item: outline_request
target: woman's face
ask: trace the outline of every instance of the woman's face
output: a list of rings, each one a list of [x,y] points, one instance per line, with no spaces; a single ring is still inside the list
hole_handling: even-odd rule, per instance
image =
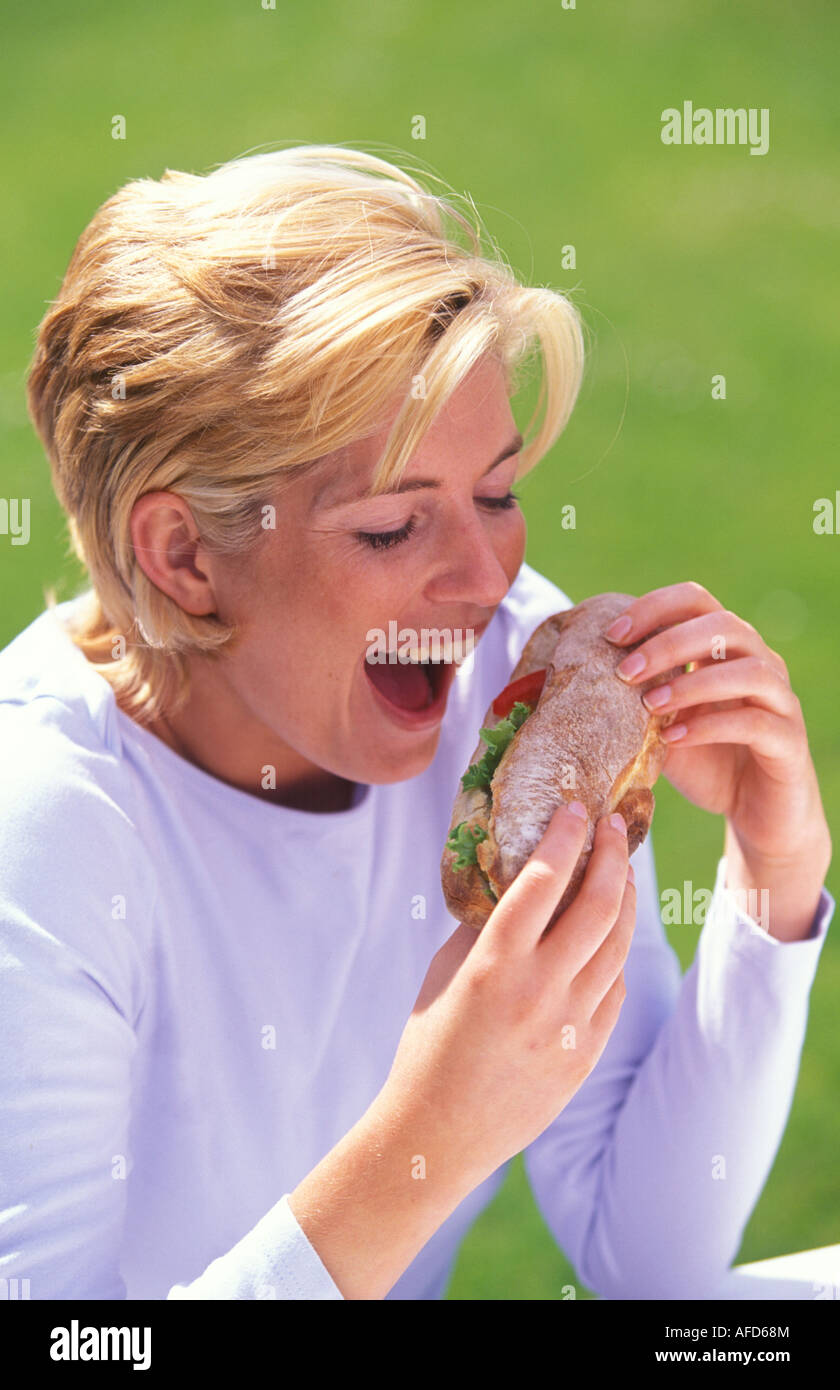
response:
[[[458,666],[437,667],[430,693],[423,671],[398,662],[373,664],[367,660],[377,628],[384,632],[386,649],[406,652],[406,628],[421,642],[423,629],[474,631],[476,643],[516,576],[524,556],[527,529],[519,506],[508,498],[522,442],[511,413],[500,366],[488,358],[479,363],[435,419],[403,474],[398,493],[360,501],[370,484],[397,406],[379,433],[334,454],[277,498],[276,529],[267,531],[250,563],[198,554],[199,569],[210,576],[218,614],[241,628],[237,639],[220,661],[205,663],[179,727],[195,740],[206,727],[205,767],[225,732],[241,751],[243,776],[269,762],[277,766],[277,786],[330,786],[322,771],[353,782],[389,783],[419,775],[434,757],[447,696]]]

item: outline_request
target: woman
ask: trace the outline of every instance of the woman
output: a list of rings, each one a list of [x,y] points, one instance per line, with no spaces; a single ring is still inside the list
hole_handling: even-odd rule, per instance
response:
[[[535,1195],[553,1233],[589,1287],[606,1298],[708,1296],[732,1259],[779,1142],[794,1089],[811,985],[834,904],[822,886],[832,850],[800,711],[783,663],[751,628],[695,583],[674,583],[633,601],[612,640],[644,642],[645,676],[689,663],[663,707],[681,711],[665,773],[689,799],[726,819],[726,844],[696,960],[684,980],[662,930],[650,842],[628,862],[623,824],[600,823],[584,886],[554,932],[541,936],[584,842],[580,807],[563,808],[480,936],[446,916],[438,870],[455,792],[488,704],[505,684],[532,628],[571,599],[524,563],[525,523],[511,487],[562,433],[580,384],[583,350],[578,316],[561,294],[519,286],[499,257],[459,243],[446,206],[403,171],[364,153],[323,145],[241,158],[201,178],[175,172],[129,183],[103,205],[79,240],[59,295],[41,323],[28,398],[91,590],[42,614],[1,653],[3,1032],[2,1272],[36,1298],[429,1298],[441,1296],[460,1240],[522,1149]],[[462,668],[369,663],[371,635],[396,629],[472,629],[479,645]],[[508,400],[535,345],[545,362],[544,415],[529,444],[517,434]],[[744,915],[731,889],[768,889],[769,922]],[[709,656],[722,636],[727,661]]]

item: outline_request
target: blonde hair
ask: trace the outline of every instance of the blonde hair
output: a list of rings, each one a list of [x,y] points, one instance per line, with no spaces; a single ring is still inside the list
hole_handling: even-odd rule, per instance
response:
[[[235,159],[202,176],[167,169],[160,180],[132,179],[101,206],[75,246],[60,292],[40,324],[26,389],[30,415],[49,458],[55,491],[68,517],[70,539],[91,580],[71,636],[115,691],[121,708],[142,722],[176,711],[188,694],[188,654],[220,652],[235,633],[216,616],[191,616],[147,578],[134,555],[129,526],[133,503],[146,492],[171,489],[187,501],[204,544],[223,555],[241,551],[265,535],[263,509],[269,496],[330,453],[374,431],[386,400],[406,394],[372,481],[371,494],[394,485],[437,411],[480,358],[489,353],[503,365],[510,395],[538,345],[545,365],[537,407],[528,427],[517,476],[526,474],[561,434],[573,407],[583,375],[584,347],[580,315],[563,293],[519,284],[495,245],[483,254],[480,229],[449,200],[424,188],[410,173],[376,156],[337,145],[294,146]]]

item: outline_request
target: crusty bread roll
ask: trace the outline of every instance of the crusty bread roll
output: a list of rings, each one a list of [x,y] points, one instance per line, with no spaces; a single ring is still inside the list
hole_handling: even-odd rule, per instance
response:
[[[500,898],[537,846],[558,804],[579,799],[590,813],[586,841],[568,885],[549,922],[553,923],[575,897],[591,853],[598,818],[618,810],[626,821],[630,854],[644,841],[654,813],[653,787],[668,751],[658,731],[674,721],[675,714],[660,716],[646,710],[641,694],[679,674],[677,669],[629,686],[614,671],[637,644],[618,646],[602,636],[615,618],[633,602],[632,596],[605,592],[545,620],[532,634],[511,677],[511,682],[546,667],[549,671],[537,703],[502,754],[489,787],[462,788],[455,799],[450,835],[463,823],[475,837],[474,862],[455,868],[458,853],[447,846],[441,860],[442,887],[448,910],[459,920],[479,930]],[[493,728],[500,719],[490,706],[482,727]],[[480,741],[470,763],[475,763],[486,753],[487,743]]]

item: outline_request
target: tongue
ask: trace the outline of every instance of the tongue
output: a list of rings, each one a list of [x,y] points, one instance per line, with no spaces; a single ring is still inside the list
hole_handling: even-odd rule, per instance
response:
[[[421,709],[433,702],[434,696],[430,681],[423,667],[415,664],[367,663],[366,667],[368,676],[372,682],[387,699],[400,708],[411,710]]]

